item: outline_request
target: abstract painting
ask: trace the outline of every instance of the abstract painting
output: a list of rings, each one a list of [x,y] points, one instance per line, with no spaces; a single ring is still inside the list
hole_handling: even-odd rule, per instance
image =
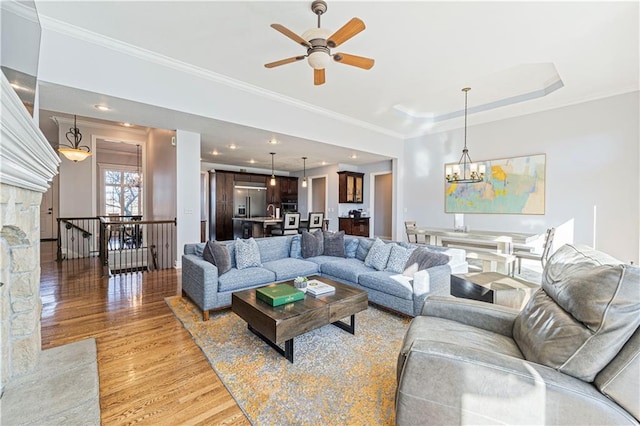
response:
[[[485,165],[486,172],[483,181],[478,183],[450,183],[445,181],[445,213],[452,213],[529,214],[545,214],[545,176],[546,158],[545,154],[538,154],[529,156],[480,161],[479,165]],[[456,164],[446,164],[445,168],[450,167]]]

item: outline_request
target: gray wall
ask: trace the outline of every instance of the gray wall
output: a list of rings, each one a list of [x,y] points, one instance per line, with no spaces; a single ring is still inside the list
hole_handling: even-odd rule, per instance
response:
[[[469,126],[467,139],[469,151],[474,160],[515,157],[542,153],[546,154],[546,211],[544,215],[511,215],[465,214],[465,223],[472,229],[484,229],[529,232],[543,232],[547,227],[565,224],[572,225],[575,242],[591,245],[625,261],[634,260],[637,264],[639,257],[640,202],[639,147],[639,92],[626,94],[476,126]],[[458,161],[463,144],[463,128],[405,141],[404,187],[407,196],[404,203],[404,220],[415,220],[422,226],[453,227],[453,215],[444,213],[444,163]],[[473,123],[473,114],[468,120]]]

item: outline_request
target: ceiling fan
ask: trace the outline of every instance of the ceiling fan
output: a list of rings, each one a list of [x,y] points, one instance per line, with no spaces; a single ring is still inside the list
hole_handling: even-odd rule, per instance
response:
[[[334,48],[342,44],[365,29],[365,25],[363,21],[355,17],[334,33],[329,30],[320,27],[321,15],[327,11],[327,3],[322,0],[314,0],[311,6],[312,11],[317,15],[317,28],[313,28],[306,31],[300,36],[280,24],[272,24],[271,27],[308,49],[306,55],[296,56],[265,64],[265,68],[272,68],[286,64],[299,61],[307,58],[309,64],[314,70],[314,85],[321,85],[325,83],[325,69],[331,57],[337,62],[365,69],[373,68],[374,60],[369,58],[343,53],[331,54],[330,48]]]

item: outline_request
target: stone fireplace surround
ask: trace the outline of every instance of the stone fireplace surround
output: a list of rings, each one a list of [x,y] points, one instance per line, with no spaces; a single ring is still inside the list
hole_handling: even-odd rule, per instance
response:
[[[44,351],[41,350],[40,248],[40,205],[42,197],[57,170],[60,160],[2,73],[0,169],[0,310],[1,314],[0,335],[1,350],[0,365],[0,424],[100,424],[99,391],[95,339],[89,339]]]

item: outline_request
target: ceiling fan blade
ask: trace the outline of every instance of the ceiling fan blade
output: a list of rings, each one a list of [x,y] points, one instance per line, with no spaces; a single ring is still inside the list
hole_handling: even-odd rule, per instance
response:
[[[298,35],[292,31],[280,24],[271,24],[271,27],[298,43],[308,48],[312,47],[311,46],[308,42]]]
[[[314,69],[314,85],[321,85],[325,83],[325,69]]]
[[[265,64],[264,66],[267,68],[272,68],[286,64],[294,62],[301,60],[305,58],[305,56],[295,56],[297,57],[293,57]]]
[[[369,58],[343,53],[337,53],[333,55],[334,61],[345,64],[365,69],[371,69],[375,62],[374,60]]]
[[[327,40],[327,45],[331,48],[336,47],[348,40],[359,33],[365,29],[365,25],[363,21],[358,18],[354,17],[341,28],[338,30],[331,36]]]

